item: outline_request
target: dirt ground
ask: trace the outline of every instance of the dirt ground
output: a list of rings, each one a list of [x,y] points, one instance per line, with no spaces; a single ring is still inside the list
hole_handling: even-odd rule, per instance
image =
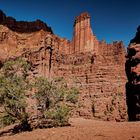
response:
[[[8,136],[0,137],[0,140],[140,140],[140,122],[106,122],[102,121],[90,120],[79,118],[75,118],[77,119],[72,119],[70,120],[71,126],[58,128],[42,129],[38,129],[31,132],[26,132],[14,135],[15,136]]]

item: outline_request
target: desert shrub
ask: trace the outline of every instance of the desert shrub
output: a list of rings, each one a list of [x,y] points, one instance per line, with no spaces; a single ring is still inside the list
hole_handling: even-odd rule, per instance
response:
[[[42,117],[47,118],[45,119],[51,120],[53,125],[55,126],[59,126],[68,125],[68,120],[70,116],[70,112],[71,108],[67,104],[69,100],[72,103],[76,103],[76,102],[78,99],[78,89],[74,88],[69,88],[63,79],[59,78],[49,81],[45,78],[39,77],[41,78],[37,78],[35,83],[36,91],[36,97],[38,104],[41,108],[40,111],[42,113]]]
[[[18,127],[18,131],[27,130],[31,130],[30,126],[32,116],[31,112],[29,112],[27,108],[29,105],[27,101],[31,97],[27,95],[30,93],[34,94],[34,99],[37,103],[35,104],[40,115],[38,118],[52,123],[48,123],[50,127],[51,126],[61,126],[68,125],[68,121],[71,109],[69,105],[68,104],[70,103],[75,105],[78,100],[78,89],[68,87],[64,79],[61,77],[50,80],[46,78],[42,77],[37,77],[30,79],[29,78],[29,71],[30,67],[29,63],[25,60],[21,58],[14,60],[12,60],[5,62],[1,70],[0,71],[0,108],[2,112],[0,115],[0,126],[4,126],[17,122],[21,123],[20,124],[20,130]],[[41,126],[40,123],[39,126]]]
[[[28,123],[28,114],[26,111],[27,104],[26,102],[26,98],[27,100],[26,94],[29,88],[27,76],[28,76],[28,70],[29,66],[27,62],[25,60],[21,59],[17,59],[16,61],[12,60],[5,62],[0,74],[0,105],[3,111],[4,112],[0,115],[0,119],[4,121],[0,121],[4,124],[2,125],[8,125],[15,122],[16,120],[20,122],[21,124],[25,124]],[[7,115],[2,115],[5,114]]]
[[[8,114],[4,113],[3,112],[0,116],[0,127],[9,126],[7,125],[14,124],[16,122],[16,118],[15,118]]]
[[[70,102],[76,104],[74,103],[78,102],[78,98],[79,90],[76,88],[72,87],[69,91],[69,92],[66,97],[66,100]]]
[[[49,119],[54,120],[52,122],[54,126],[63,126],[68,125],[69,114],[70,108],[69,110],[68,106],[64,105],[60,105],[62,106],[56,107],[56,108],[51,110],[45,111],[45,118],[47,119]]]

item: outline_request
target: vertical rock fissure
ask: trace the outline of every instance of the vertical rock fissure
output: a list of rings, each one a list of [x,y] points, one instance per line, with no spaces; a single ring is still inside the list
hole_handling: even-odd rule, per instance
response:
[[[47,48],[49,52],[49,78],[50,76],[52,65],[52,52],[53,50],[50,46],[48,47]]]

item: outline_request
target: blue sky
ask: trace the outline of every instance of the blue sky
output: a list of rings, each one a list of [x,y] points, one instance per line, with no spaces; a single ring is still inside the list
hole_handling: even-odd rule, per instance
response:
[[[68,39],[71,40],[73,32],[73,25],[75,17],[76,16],[77,16],[82,12],[86,11],[90,13],[91,17],[91,24],[94,34],[97,36],[98,40],[105,40],[109,43],[113,41],[117,41],[120,40],[124,41],[125,45],[127,46],[129,42],[134,36],[136,32],[136,28],[140,25],[140,0],[0,0],[0,9],[4,11],[8,16],[12,16],[16,18],[18,20],[26,20],[30,21],[38,19],[40,19],[47,23],[50,27],[51,26],[55,34]]]

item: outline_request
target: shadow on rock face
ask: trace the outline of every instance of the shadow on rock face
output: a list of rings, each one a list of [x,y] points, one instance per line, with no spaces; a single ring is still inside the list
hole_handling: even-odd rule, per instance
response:
[[[126,83],[126,98],[128,109],[128,113],[129,121],[140,121],[140,86],[138,85],[134,85],[130,83]]]
[[[126,95],[127,99],[128,113],[129,121],[140,121],[140,25],[137,29],[137,32],[135,37],[131,40],[128,48],[127,51],[128,52],[126,58],[127,58],[125,66],[126,73],[128,80],[128,82],[126,84]]]

